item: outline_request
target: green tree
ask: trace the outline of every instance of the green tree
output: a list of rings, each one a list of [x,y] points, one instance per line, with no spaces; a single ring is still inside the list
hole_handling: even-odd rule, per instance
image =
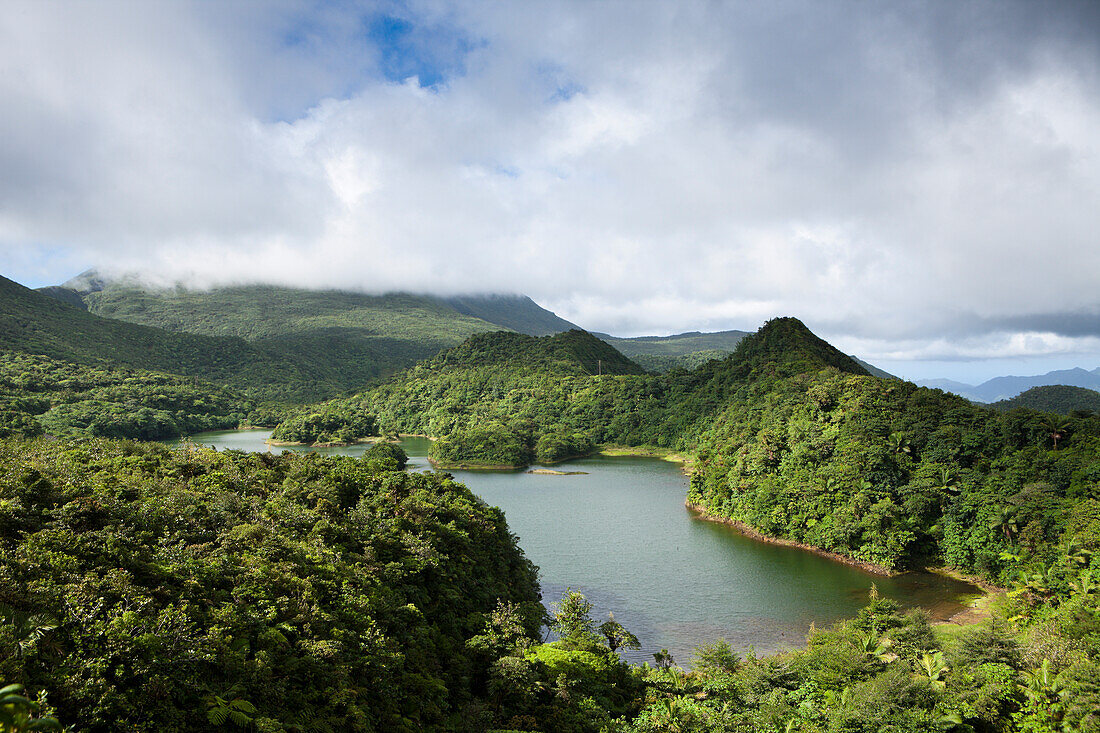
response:
[[[598,632],[606,638],[609,649],[613,652],[620,648],[633,649],[640,649],[640,642],[637,637],[614,619],[613,613],[609,613],[609,619],[600,625]]]
[[[0,733],[21,733],[35,731],[55,731],[61,729],[60,723],[53,717],[37,717],[40,705],[21,694],[24,686],[14,684],[0,688]]]
[[[550,626],[564,642],[581,649],[590,648],[599,644],[595,623],[591,617],[593,606],[581,592],[567,589],[560,600],[552,608],[553,617]]]

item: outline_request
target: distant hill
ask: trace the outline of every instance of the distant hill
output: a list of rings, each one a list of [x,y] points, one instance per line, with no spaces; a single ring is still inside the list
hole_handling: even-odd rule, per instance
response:
[[[974,389],[974,385],[943,378],[937,378],[937,379],[919,380],[915,382],[918,386],[934,389],[939,389],[947,392],[951,392],[961,396],[967,396],[963,393]]]
[[[177,332],[96,315],[30,289],[0,276],[0,350],[44,356],[78,364],[138,369],[203,378],[238,388],[256,398],[295,402],[314,401],[364,385],[381,374],[379,363],[392,358],[395,349],[407,347],[406,343],[386,344],[369,344],[367,349],[357,342],[358,332],[345,340],[338,331],[289,339],[280,337],[250,342],[237,336],[217,336]],[[412,347],[403,356],[411,362],[423,356]]]
[[[1064,385],[1051,385],[1032,388],[1010,399],[992,403],[990,407],[1001,410],[1008,410],[1021,407],[1067,415],[1075,411],[1083,411],[1100,412],[1100,392],[1080,387]]]
[[[497,332],[475,335],[460,345],[442,353],[419,368],[429,371],[463,368],[481,368],[497,366],[534,372],[543,372],[557,376],[614,375],[644,374],[645,370],[603,341],[582,330],[572,330],[551,336],[535,337],[515,333]]]
[[[533,336],[551,335],[570,330],[580,330],[580,327],[541,307],[527,296],[515,295],[487,294],[446,297],[439,299],[459,313],[498,325],[510,330]]]
[[[225,379],[247,370],[251,364],[270,360],[270,355],[257,350],[242,339],[214,337],[176,333],[100,317],[31,290],[0,275],[0,349],[47,356],[77,363],[103,363],[175,373]],[[291,364],[277,364],[287,369]]]
[[[976,386],[948,380],[920,380],[917,385],[949,391],[976,402],[989,403],[1010,399],[1033,387],[1059,385],[1080,387],[1092,390],[1100,390],[1100,367],[1091,371],[1080,368],[1063,370],[1054,370],[1041,375],[1027,376],[1004,376],[991,379]]]
[[[472,295],[448,298],[402,293],[377,295],[333,290],[311,290],[263,285],[220,287],[207,290],[145,287],[132,278],[111,279],[91,269],[59,286],[40,289],[40,293],[106,318],[183,333],[241,338],[263,350],[292,357],[336,378],[326,392],[310,392],[315,397],[325,397],[363,386],[458,344],[473,334],[510,329],[538,337],[577,328],[522,295]]]
[[[651,371],[663,372],[675,368],[691,369],[711,359],[720,359],[733,352],[739,342],[748,332],[735,330],[708,333],[695,331],[667,336],[648,336],[621,338],[602,333],[594,334],[640,365]]]
[[[899,378],[853,355],[852,358],[869,373],[873,376],[885,379],[899,379]]]

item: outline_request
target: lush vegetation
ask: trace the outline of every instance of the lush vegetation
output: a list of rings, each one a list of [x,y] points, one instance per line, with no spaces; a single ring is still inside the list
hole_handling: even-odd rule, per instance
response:
[[[196,379],[140,370],[113,369],[80,365],[42,357],[10,352],[0,352],[0,437],[16,436],[33,437],[46,434],[62,437],[81,435],[152,440],[172,438],[208,430],[234,428],[259,418],[279,419],[282,414],[256,408],[251,401],[227,389]]]
[[[590,362],[562,356],[562,343],[581,353],[596,339],[577,331],[542,340],[508,334],[484,334],[360,396],[326,405],[324,410],[344,416],[369,415],[382,431],[438,435],[433,456],[446,465],[522,464],[538,459],[538,444],[658,446],[693,452],[696,462],[689,499],[712,515],[887,568],[946,563],[1005,582],[1014,571],[1000,556],[1024,550],[1039,556],[1100,497],[1100,420],[1084,416],[1064,419],[1024,409],[1003,413],[972,405],[961,398],[901,381],[872,378],[853,360],[817,338],[795,319],[778,319],[741,341],[733,355],[691,371],[676,370],[662,375],[592,376]],[[584,452],[568,446],[559,455]]]
[[[474,333],[506,329],[543,336],[576,327],[521,296],[466,296],[447,298],[399,293],[376,295],[332,290],[320,291],[260,285],[196,290],[180,288],[147,288],[131,282],[106,280],[92,272],[78,277],[66,287],[43,288],[41,292],[100,316],[173,332],[245,339],[253,349],[269,358],[288,359],[299,368],[294,376],[303,386],[294,391],[291,382],[279,388],[269,384],[264,395],[292,400],[317,399],[358,388],[458,344]],[[271,368],[267,381],[284,382],[279,372]]]
[[[597,447],[587,435],[577,432],[543,432],[536,437],[529,429],[499,422],[489,422],[457,430],[433,442],[428,456],[436,466],[448,468],[510,468],[521,467],[533,462],[551,464],[591,454]]]
[[[721,411],[697,440],[697,468],[688,498],[712,514],[741,521],[767,534],[778,535],[892,568],[901,568],[924,562],[945,563],[1003,581],[1013,572],[1002,556],[1005,552],[1047,553],[1066,527],[1071,526],[1100,499],[1100,420],[1089,418],[1066,419],[1021,409],[1003,413],[972,406],[961,398],[899,382],[862,378],[827,371],[778,382],[749,383],[743,396]]]
[[[576,325],[539,306],[528,297],[519,295],[488,294],[490,295],[468,295],[452,296],[440,299],[459,312],[497,325],[509,330],[533,336],[553,335],[565,331],[577,329]]]
[[[85,730],[199,730],[231,725],[262,730],[831,731],[1100,731],[1100,593],[1095,556],[1100,550],[1100,418],[1082,411],[1063,416],[1028,409],[992,410],[942,392],[875,377],[792,319],[776,319],[740,341],[731,356],[652,375],[598,339],[579,330],[543,338],[501,332],[481,334],[365,392],[297,412],[278,427],[282,438],[314,442],[402,432],[435,435],[432,458],[443,464],[520,465],[586,453],[599,444],[672,447],[695,456],[689,500],[719,518],[889,568],[945,563],[1012,587],[980,625],[949,633],[877,596],[857,617],[826,630],[809,629],[807,648],[761,659],[718,641],[700,648],[686,671],[662,652],[651,667],[630,668],[615,653],[638,642],[612,618],[598,625],[584,597],[568,591],[546,619],[538,602],[537,579],[497,510],[487,507],[446,474],[404,474],[407,456],[391,442],[374,443],[361,459],[238,453],[103,440],[4,440],[0,448],[0,677],[6,685],[0,720],[54,715]],[[81,366],[13,353],[2,363],[3,414],[11,434],[34,435],[72,405],[91,400],[87,414],[111,415],[110,403],[211,419],[244,415],[232,394],[182,378]],[[541,644],[539,626],[548,621],[558,640]]]
[[[345,444],[353,442],[359,437],[375,435],[377,431],[376,423],[368,414],[342,412],[330,409],[319,411],[309,411],[296,413],[279,424],[273,432],[272,439],[276,441],[311,445],[318,444]]]
[[[642,671],[646,686],[646,706],[636,718],[608,729],[633,733],[664,731],[692,732],[761,731],[852,733],[951,731],[962,733],[1100,731],[1100,613],[1094,588],[1039,599],[1017,590],[992,619],[970,627],[932,628],[922,610],[901,614],[895,602],[874,596],[857,617],[827,630],[809,629],[806,649],[768,657],[740,656],[720,640],[697,649],[688,672],[662,660],[656,668]],[[1091,582],[1087,562],[1065,557],[1066,575]]]
[[[321,399],[367,383],[368,377],[352,362],[340,362],[328,355],[319,358],[320,344],[254,344],[237,337],[219,337],[173,332],[97,316],[0,277],[0,350],[36,355],[90,366],[147,370],[196,377],[232,387],[252,398],[294,402]],[[331,347],[339,353],[339,341],[335,339]]]
[[[650,336],[622,338],[601,334],[596,334],[603,340],[646,369],[655,372],[664,372],[675,368],[692,369],[712,359],[720,359],[732,353],[741,339],[749,333],[743,331],[731,330],[710,333],[690,332],[663,337]]]
[[[90,440],[80,442],[0,441],[0,679],[25,686],[32,698],[43,690],[63,721],[82,730],[127,731],[208,730],[232,716],[259,731],[356,730],[367,731],[478,730],[496,703],[489,689],[491,648],[466,643],[483,633],[497,605],[509,608],[509,633],[531,645],[543,618],[534,569],[518,549],[499,509],[489,508],[445,474],[401,473],[399,453],[381,448],[360,460],[312,455],[220,453],[204,449],[169,450],[160,444]]]
[[[1052,385],[1031,388],[1013,398],[993,403],[989,407],[1000,410],[1008,410],[1022,408],[1067,415],[1077,412],[1100,412],[1100,392],[1090,389],[1064,385]]]

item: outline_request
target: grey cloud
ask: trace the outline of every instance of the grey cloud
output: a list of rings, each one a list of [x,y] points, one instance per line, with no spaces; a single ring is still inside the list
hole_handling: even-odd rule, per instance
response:
[[[1090,312],[1032,314],[985,320],[977,325],[977,329],[1018,332],[1047,332],[1069,337],[1100,337],[1100,306]]]
[[[14,252],[42,245],[71,250],[72,259],[210,282],[255,280],[376,290],[519,291],[594,329],[634,333],[755,327],[772,315],[795,314],[826,335],[885,353],[976,358],[1034,330],[1083,341],[1011,342],[1017,353],[1087,347],[1100,263],[1092,212],[1100,208],[1100,14],[1095,3],[417,3],[321,6],[291,4],[102,4],[84,18],[67,5],[27,3],[1,19],[0,80],[0,264],[26,262]],[[451,75],[433,91],[388,79],[363,29],[374,12],[397,12],[422,27],[414,45],[440,34]],[[936,340],[957,337],[965,348]]]

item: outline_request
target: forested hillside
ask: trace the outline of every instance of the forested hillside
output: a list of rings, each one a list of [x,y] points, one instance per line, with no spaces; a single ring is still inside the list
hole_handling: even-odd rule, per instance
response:
[[[444,465],[521,465],[532,460],[551,461],[606,444],[665,447],[694,453],[696,461],[689,500],[716,517],[739,521],[763,533],[784,537],[889,568],[905,568],[925,562],[948,563],[1006,581],[1015,571],[1002,553],[1019,553],[1022,542],[1033,556],[1045,558],[1068,527],[1082,525],[1100,495],[1100,420],[1082,416],[1055,425],[1047,414],[1024,410],[1003,413],[972,405],[962,398],[903,382],[870,377],[856,362],[812,334],[796,319],[776,319],[740,342],[734,355],[693,370],[657,375],[593,376],[589,370],[556,368],[548,342],[522,342],[545,352],[542,358],[514,356],[506,334],[480,336],[366,393],[313,410],[338,423],[369,418],[381,432],[423,433],[439,437],[432,451]]]
[[[440,299],[460,313],[474,317],[519,333],[535,336],[553,335],[565,331],[579,329],[577,325],[570,322],[543,308],[526,296],[516,295],[490,294],[486,295],[468,295],[444,297]]]
[[[377,295],[333,290],[312,290],[264,285],[256,285],[199,289],[149,287],[130,279],[108,279],[90,270],[62,285],[40,289],[43,294],[104,317],[181,333],[245,338],[257,350],[289,356],[326,378],[329,395],[365,386],[369,382],[430,357],[476,333],[507,329],[538,336],[577,328],[523,296],[479,295],[444,297],[398,293]]]
[[[704,333],[695,331],[667,336],[647,336],[622,338],[600,333],[595,334],[632,360],[649,370],[661,372],[676,368],[692,369],[711,359],[720,359],[732,352],[738,343],[749,332],[734,330]]]
[[[376,389],[354,397],[303,410],[279,426],[274,435],[275,439],[311,443],[347,434],[368,415],[371,426],[385,433],[427,433],[482,446],[475,452],[465,451],[459,460],[440,457],[445,463],[497,465],[524,465],[533,458],[538,440],[547,434],[539,460],[553,461],[591,451],[591,441],[574,445],[575,426],[536,424],[530,411],[538,405],[516,400],[515,387],[521,383],[531,390],[543,391],[583,384],[598,384],[614,375],[645,375],[642,369],[602,341],[583,331],[570,331],[554,336],[536,337],[504,332],[481,334],[413,368]],[[455,434],[458,429],[473,429],[468,439]],[[436,450],[447,450],[448,441],[437,444]],[[364,398],[372,401],[371,409],[362,408]]]
[[[172,438],[208,430],[235,428],[264,414],[243,395],[201,380],[154,372],[89,366],[12,352],[0,352],[0,437],[18,436],[33,437],[45,434],[62,437],[82,435],[153,440]]]
[[[393,462],[333,457],[224,453],[204,449],[172,450],[158,444],[94,440],[75,443],[0,440],[0,679],[49,693],[48,701],[65,723],[86,731],[211,731],[231,719],[234,728],[267,731],[371,731],[478,730],[494,708],[489,681],[493,647],[469,645],[504,608],[510,644],[531,646],[543,617],[535,570],[517,547],[500,511],[486,506],[446,475],[404,474]]]
[[[295,335],[248,341],[237,336],[216,336],[177,332],[99,316],[69,305],[0,277],[0,350],[45,356],[79,364],[140,369],[197,377],[232,387],[256,399],[296,403],[319,400],[362,387],[385,372],[383,366],[395,357],[410,363],[443,347],[439,344],[429,347],[402,340],[364,338],[359,331],[332,327]]]
[[[1009,410],[1021,407],[1066,415],[1076,412],[1100,412],[1100,392],[1087,388],[1064,385],[1052,385],[1032,388],[1010,399],[992,403],[990,407],[1000,410]]]
[[[733,355],[692,370],[650,375],[592,335],[577,331],[541,338],[501,332],[480,335],[366,392],[303,411],[279,427],[285,431],[420,432],[436,435],[436,460],[480,464],[559,460],[606,443],[676,448],[695,455],[689,500],[714,517],[890,568],[944,563],[1013,587],[986,624],[948,634],[875,594],[858,616],[831,629],[809,628],[807,648],[770,657],[743,656],[719,640],[698,648],[687,672],[662,652],[653,667],[629,668],[615,652],[638,641],[611,618],[600,625],[583,596],[570,591],[551,608],[555,643],[539,643],[540,608],[534,569],[520,554],[499,510],[487,507],[446,474],[404,474],[401,450],[382,443],[359,459],[166,449],[160,445],[104,441],[1,440],[0,458],[0,676],[44,697],[37,710],[85,730],[214,730],[226,722],[271,733],[313,730],[410,731],[418,730],[669,731],[1019,731],[1100,731],[1100,613],[1093,558],[1100,549],[1100,419],[1080,413],[1070,419],[1024,409],[997,412],[938,391],[875,377],[792,319],[776,319],[741,341]],[[69,389],[108,396],[157,386],[168,400],[190,396],[185,385],[142,374],[89,373],[19,355],[6,380],[41,407]],[[10,704],[30,715],[31,699]]]

